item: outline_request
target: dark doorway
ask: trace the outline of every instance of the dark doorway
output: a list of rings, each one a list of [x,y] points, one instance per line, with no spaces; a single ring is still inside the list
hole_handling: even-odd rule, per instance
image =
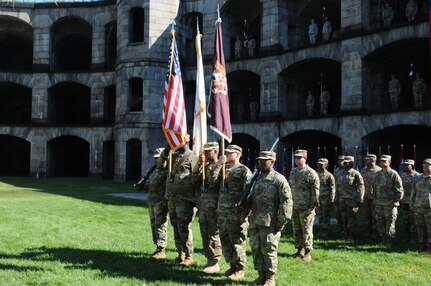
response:
[[[18,84],[7,82],[8,83],[2,82],[4,83],[0,83],[0,123],[7,124],[29,124],[31,120],[32,89],[23,86]]]
[[[238,71],[230,73],[227,77],[229,89],[230,108],[231,120],[234,122],[255,121],[259,119],[260,90],[260,77],[255,73],[247,71]]]
[[[111,140],[110,140],[103,142],[103,179],[113,179],[114,177],[115,163],[115,141]]]
[[[144,35],[145,15],[145,11],[143,8],[139,7],[135,7],[130,10],[130,41],[131,43],[142,42],[144,41]]]
[[[48,143],[48,177],[88,177],[89,173],[89,142],[81,138],[74,136],[63,136],[50,140]]]
[[[248,167],[253,171],[256,165],[256,161],[255,161],[259,154],[260,150],[260,141],[255,138],[254,137],[247,134],[239,133],[235,133],[234,135],[233,133],[232,143],[230,144],[234,144],[240,146],[243,150],[242,156],[241,158],[241,162]],[[269,146],[268,149],[270,148]]]
[[[6,135],[0,135],[0,156],[1,160],[0,169],[0,176],[28,176],[30,169],[30,142],[20,138],[12,136]]]
[[[115,85],[111,85],[104,88],[104,124],[113,124],[115,120],[116,97],[116,87]]]
[[[134,77],[129,80],[130,110],[132,112],[142,111],[143,109],[143,79],[141,78]]]
[[[141,177],[142,155],[142,144],[140,140],[136,139],[131,139],[127,141],[126,148],[126,181],[131,181],[131,180],[135,181],[140,179]]]

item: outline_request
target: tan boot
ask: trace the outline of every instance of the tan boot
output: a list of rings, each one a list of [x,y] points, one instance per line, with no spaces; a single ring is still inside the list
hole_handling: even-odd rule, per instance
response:
[[[269,272],[266,272],[266,277],[264,286],[273,286],[277,285],[275,283],[275,273],[271,272],[267,271]]]
[[[180,265],[188,267],[194,263],[194,261],[192,255],[185,255],[185,256],[184,260],[180,263]]]
[[[179,251],[178,254],[177,258],[175,258],[175,263],[178,264],[182,263],[184,261],[185,257],[185,253],[181,251]]]
[[[160,248],[158,249],[152,254],[151,258],[156,260],[165,259],[166,257],[166,253],[164,248]]]
[[[305,254],[303,258],[304,261],[308,263],[311,262],[312,259],[311,254],[311,250],[309,249],[305,249]]]
[[[263,285],[265,283],[266,279],[266,272],[263,270],[258,270],[258,276],[259,274],[258,278],[249,283],[249,285]]]
[[[232,263],[230,264],[230,268],[224,273],[226,277],[227,276],[228,277],[233,274],[236,270],[236,265]]]
[[[300,258],[302,259],[304,257],[305,253],[304,248],[297,248],[297,251],[294,255],[295,258]]]
[[[207,263],[206,267],[203,268],[203,272],[206,273],[210,274],[212,273],[216,273],[220,271],[220,267],[218,261],[212,261],[208,263]]]
[[[244,279],[245,275],[244,267],[240,265],[239,264],[236,268],[235,272],[229,276],[229,279],[233,281],[236,281]]]

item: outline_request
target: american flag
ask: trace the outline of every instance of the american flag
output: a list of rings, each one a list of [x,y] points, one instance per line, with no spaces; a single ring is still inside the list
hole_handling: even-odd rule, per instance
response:
[[[174,30],[172,30],[172,40],[168,68],[165,85],[163,104],[162,127],[168,142],[172,150],[175,151],[185,145],[189,140],[189,136],[187,133],[187,129],[185,107],[179,59],[175,38]]]

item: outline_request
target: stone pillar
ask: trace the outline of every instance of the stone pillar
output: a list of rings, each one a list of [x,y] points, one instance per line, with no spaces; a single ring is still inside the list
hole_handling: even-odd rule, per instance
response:
[[[260,40],[261,48],[261,52],[266,53],[278,51],[287,48],[288,23],[287,18],[287,10],[284,6],[285,4],[280,5],[282,1],[274,0],[268,1],[262,1],[262,11],[261,34],[261,42]]]
[[[358,37],[353,39],[349,39],[342,42],[342,50],[345,51],[342,57],[341,69],[342,81],[342,93],[341,104],[340,111],[361,110],[362,108],[362,58],[357,48],[362,45],[362,41]]]
[[[32,90],[32,106],[31,121],[35,123],[48,123],[48,89],[50,85],[50,82],[47,74],[37,73],[33,73],[33,80],[34,84]]]
[[[126,140],[116,140],[115,149],[115,163],[114,180],[124,182],[126,179],[126,146],[127,148]],[[118,138],[117,135],[116,138]]]
[[[91,87],[91,93],[90,114],[90,122],[94,124],[99,124],[103,123],[104,108],[103,103],[104,105],[104,87],[103,87],[101,82],[99,81],[94,83]],[[96,74],[94,78],[98,78]]]
[[[91,65],[93,69],[102,69],[104,68],[105,56],[105,29],[104,25],[100,25],[100,23],[93,25],[92,42],[92,56]]]
[[[365,17],[363,3],[368,1],[356,0],[341,0],[341,27],[340,32],[342,33],[348,31],[356,30],[360,30],[362,26],[362,22],[364,15]]]
[[[33,138],[29,141],[31,142],[30,153],[30,176],[38,178],[45,177],[47,176],[47,147],[46,134],[46,130],[42,128],[34,128],[33,131]]]
[[[33,66],[34,70],[39,71],[48,71],[50,62],[50,46],[51,48],[50,40],[51,42],[50,33],[50,28],[53,23],[52,19],[47,15],[36,15],[33,20],[32,24],[34,29],[33,52]]]
[[[93,178],[102,178],[103,170],[103,143],[100,137],[98,136],[93,136],[89,143],[90,143],[89,152],[90,153],[89,157],[89,176]]]

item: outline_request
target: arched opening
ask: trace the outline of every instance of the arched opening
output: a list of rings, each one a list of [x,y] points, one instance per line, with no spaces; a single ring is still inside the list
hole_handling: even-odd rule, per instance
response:
[[[416,125],[399,125],[397,126],[387,127],[369,134],[363,138],[363,142],[362,151],[375,154],[379,156],[382,154],[388,154],[392,156],[392,162],[391,167],[398,171],[400,165],[401,157],[405,159],[414,159],[416,162],[417,171],[423,172],[421,163],[425,158],[429,158],[431,153],[431,139],[429,135],[431,132],[431,127]]]
[[[428,19],[427,8],[426,0],[415,0],[417,11],[413,18],[409,20],[406,14],[407,5],[411,1],[407,0],[396,0],[386,1],[374,0],[370,0],[370,22],[371,28],[390,27],[388,26],[395,25],[415,21],[422,21]],[[392,21],[391,18],[389,15],[392,15]]]
[[[5,70],[29,70],[32,68],[33,58],[33,28],[28,24],[21,20],[14,17],[4,16],[0,16],[0,69]]]
[[[338,137],[326,132],[313,130],[306,130],[293,133],[284,137],[280,140],[283,152],[280,156],[278,156],[283,167],[283,173],[287,178],[292,168],[295,167],[293,155],[295,150],[300,149],[304,149],[308,151],[307,164],[314,169],[316,169],[317,161],[320,158],[327,158],[329,161],[329,170],[332,172],[334,168],[334,163],[337,157],[342,154],[341,149],[341,139]]]
[[[60,136],[49,141],[47,145],[48,149],[48,177],[89,177],[89,142],[76,136],[68,136]]]
[[[104,89],[104,124],[113,124],[115,120],[116,99],[116,86],[114,85],[109,85],[111,86],[106,86]]]
[[[320,58],[305,60],[292,65],[279,75],[283,78],[280,80],[281,106],[282,118],[287,119],[322,116],[325,116],[338,113],[340,109],[341,99],[341,65],[338,61]],[[307,104],[307,98],[310,92],[314,99],[314,104]],[[324,96],[329,94],[329,97]]]
[[[130,27],[129,38],[131,43],[144,42],[144,35],[145,15],[145,11],[143,8],[139,7],[135,7],[131,9],[130,10],[129,14],[130,20]]]
[[[64,17],[55,22],[52,26],[51,30],[52,52],[53,50],[52,61],[52,69],[62,71],[73,70],[81,70],[90,69],[91,65],[92,49],[92,26],[83,19],[76,17]]]
[[[364,59],[364,82],[369,84],[365,84],[363,96],[364,109],[368,111],[382,111],[410,109],[415,108],[413,86],[419,72],[421,78],[425,79],[428,83],[422,107],[426,107],[431,105],[429,82],[431,76],[429,51],[430,47],[429,39],[411,39],[393,43],[376,50],[368,55]],[[392,79],[392,74],[398,82],[400,88],[397,96],[393,95],[397,100],[392,100],[389,91],[389,84]]]
[[[258,157],[260,150],[260,141],[252,136],[242,133],[235,133],[233,134],[232,143],[230,144],[234,144],[240,146],[243,150],[242,156],[241,158],[241,162],[252,170],[254,170],[254,169],[256,165],[256,158]]]
[[[203,14],[196,12],[192,12],[185,15],[185,26],[186,44],[185,57],[184,61],[186,65],[192,65],[196,64],[196,57],[195,40],[197,33],[197,20],[199,23],[199,31],[203,36]]]
[[[0,169],[0,176],[28,176],[30,169],[30,142],[20,138],[14,136],[4,135],[0,135],[0,156],[1,160]]]
[[[232,122],[256,121],[260,118],[259,114],[260,98],[260,77],[255,73],[247,71],[237,71],[231,73],[227,76],[228,80],[230,107],[230,113]]]
[[[134,112],[143,110],[143,80],[144,79],[135,77],[130,79],[129,80],[130,103],[130,111]]]
[[[223,20],[228,23],[224,24],[230,28],[224,31],[224,42],[230,43],[231,49],[230,58],[239,58],[259,55],[260,42],[261,38],[262,6],[261,2],[258,0],[229,0],[223,6],[221,10]],[[235,52],[235,45],[237,42],[237,49]],[[252,45],[254,48],[252,54],[251,51]]]
[[[72,82],[63,82],[65,83],[60,83],[53,86],[48,89],[48,106],[49,120],[50,124],[89,124],[90,120],[91,89],[84,85]]]
[[[114,68],[116,64],[117,54],[117,24],[116,20],[111,22],[105,25],[105,68],[110,69]]]
[[[126,181],[136,181],[140,179],[141,178],[142,154],[142,144],[140,140],[138,139],[129,139],[126,144]]]
[[[5,124],[29,124],[31,120],[32,90],[29,88],[18,84],[7,82],[0,82],[0,123]]]
[[[115,163],[115,141],[111,140],[110,140],[103,142],[103,179],[113,179],[114,177]]]

